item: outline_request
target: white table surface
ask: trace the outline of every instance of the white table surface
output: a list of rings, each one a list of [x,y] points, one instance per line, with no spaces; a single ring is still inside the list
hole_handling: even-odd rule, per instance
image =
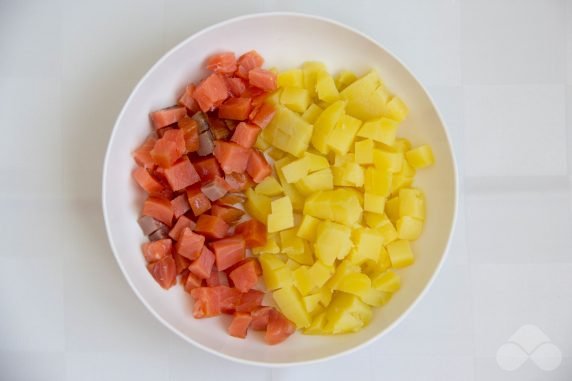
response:
[[[303,380],[572,380],[572,0],[473,0],[393,1],[211,0],[92,0],[88,1],[0,0],[0,331],[0,380]],[[444,115],[454,140],[461,171],[461,211],[453,247],[442,271],[428,295],[400,326],[375,344],[346,357],[317,365],[275,370],[240,365],[212,356],[182,341],[152,317],[129,289],[112,255],[105,236],[99,197],[103,154],[115,118],[135,83],[161,55],[187,36],[211,24],[241,14],[279,10],[298,11],[330,17],[368,33],[403,59],[430,89]],[[517,370],[507,372],[498,366],[495,353],[519,327],[530,323],[544,332],[564,357],[555,371],[543,371],[530,360]]]

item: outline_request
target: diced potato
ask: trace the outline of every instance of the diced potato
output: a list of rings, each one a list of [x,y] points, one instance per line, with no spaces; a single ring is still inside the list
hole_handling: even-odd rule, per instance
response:
[[[304,195],[309,195],[315,192],[321,191],[330,190],[334,188],[333,181],[333,175],[330,167],[322,170],[312,173],[304,177],[295,183],[295,187]]]
[[[409,241],[405,240],[398,240],[393,242],[386,246],[387,251],[389,255],[393,268],[402,268],[412,264],[414,262],[414,258],[412,250]]]
[[[275,254],[263,254],[259,256],[259,261],[261,265],[263,278],[265,285],[268,290],[273,290],[292,286],[294,281],[293,277],[292,270],[285,265]],[[279,265],[274,262],[279,261],[282,267],[275,267]]]
[[[318,225],[314,247],[315,254],[325,265],[333,265],[336,259],[343,259],[349,252],[352,246],[351,235],[351,230],[349,227],[329,221],[323,221]]]
[[[433,164],[435,160],[434,161],[434,156],[431,147],[428,145],[423,145],[406,152],[405,156],[407,160],[414,168],[419,169],[424,168]]]
[[[293,185],[288,183],[285,178],[282,172],[282,168],[289,163],[293,161],[293,159],[289,157],[286,157],[274,163],[277,175],[279,179],[285,195],[289,197],[293,205],[293,209],[297,211],[301,211],[304,205],[304,200],[303,196],[299,193]]]
[[[344,155],[348,153],[354,141],[355,136],[362,123],[360,120],[348,115],[343,115],[329,135],[327,139],[327,146],[336,153],[342,154]]]
[[[313,293],[315,294],[310,294],[303,297],[303,300],[304,306],[307,312],[311,315],[315,315],[318,311],[318,310],[323,311],[323,307],[320,306],[321,294],[319,293]]]
[[[396,137],[396,133],[398,125],[397,122],[387,118],[381,117],[379,118],[371,119],[363,123],[362,127],[360,129],[357,134],[358,137],[368,138],[380,143],[382,143],[390,146],[394,144]]]
[[[320,220],[310,215],[304,215],[296,233],[297,236],[311,242],[315,240],[317,228],[320,222]]]
[[[279,160],[285,157],[287,154],[283,151],[275,147],[272,147],[266,151],[267,155],[275,161]]]
[[[314,284],[317,288],[321,288],[328,280],[332,276],[334,272],[333,267],[325,265],[320,260],[316,260],[310,267],[308,271]]]
[[[396,240],[397,238],[397,232],[388,217],[384,214],[365,213],[365,219],[367,226],[375,229],[381,233],[384,238],[384,244],[386,245]]]
[[[277,83],[278,87],[282,88],[287,87],[292,87],[303,88],[303,74],[301,69],[292,69],[286,71],[280,72],[277,76]]]
[[[379,77],[375,71],[371,71],[346,87],[340,94],[340,98],[348,101],[346,112],[352,116],[362,120],[367,120],[379,117],[383,114],[387,98],[387,94],[380,85]]]
[[[337,287],[337,290],[351,294],[355,295],[360,296],[364,293],[371,288],[371,281],[369,277],[365,274],[355,272],[357,273],[352,273],[345,276]]]
[[[306,199],[303,213],[321,219],[330,220],[344,224],[351,227],[361,220],[363,210],[361,204],[358,193],[349,189],[340,188],[332,191],[326,191],[316,192]]]
[[[358,164],[354,162],[346,162],[340,166],[332,167],[333,179],[335,186],[340,186],[363,187],[365,175],[364,168]]]
[[[374,145],[373,140],[369,139],[365,139],[355,143],[354,149],[355,155],[355,159],[356,163],[361,164],[372,164],[374,159],[373,155],[374,149]]]
[[[265,138],[263,134],[259,134],[256,141],[254,146],[261,151],[265,151],[267,150],[271,147],[271,143],[265,139]]]
[[[311,96],[308,90],[302,88],[294,87],[285,87],[282,92],[280,99],[281,103],[293,111],[300,113],[303,113],[308,107],[311,103]]]
[[[316,91],[319,99],[328,103],[331,103],[339,99],[339,93],[337,89],[333,78],[326,72],[322,71],[317,74]]]
[[[403,216],[396,221],[396,227],[398,234],[399,239],[412,240],[418,239],[422,232],[423,228],[423,221],[407,216]]]
[[[399,191],[399,216],[402,217],[407,216],[415,218],[421,220],[425,220],[425,206],[424,199],[421,192],[417,189],[409,188],[404,188]]]
[[[261,195],[273,197],[271,196],[277,196],[283,194],[283,190],[276,178],[272,176],[268,176],[260,183],[255,187],[255,192]]]
[[[372,278],[372,285],[374,288],[384,292],[393,293],[398,291],[400,287],[400,277],[394,272],[390,270],[386,270],[388,271],[383,272]]]
[[[328,154],[328,137],[344,114],[344,111],[346,103],[343,101],[336,101],[326,108],[319,116],[314,124],[314,128],[311,140],[312,146],[317,149],[321,154]]]
[[[276,236],[273,234],[268,234],[266,243],[264,246],[256,247],[252,248],[251,250],[254,255],[259,255],[267,253],[268,254],[277,254],[280,252],[280,248],[277,242],[276,241]]]
[[[301,158],[293,161],[288,164],[284,165],[281,170],[284,177],[288,183],[294,183],[308,175],[309,169],[309,164],[305,157]]]
[[[392,146],[393,150],[397,152],[401,152],[405,153],[405,152],[410,150],[411,148],[411,144],[407,139],[403,138],[397,138]]]
[[[282,313],[299,328],[304,328],[310,326],[310,317],[304,306],[301,295],[293,286],[282,288],[273,292],[273,298]]]
[[[400,200],[399,202],[399,197],[393,197],[386,201],[386,205],[385,212],[389,219],[393,222],[397,221],[400,215],[399,210]]]
[[[286,262],[286,267],[292,271],[293,274],[294,272],[294,271],[298,269],[301,265],[295,261],[289,258],[288,259]]]
[[[355,249],[350,257],[351,262],[355,264],[360,265],[367,260],[379,261],[379,254],[383,246],[383,236],[376,230],[369,228],[359,228],[353,231],[353,240]]]
[[[324,307],[328,307],[329,303],[330,304],[333,297],[333,290],[329,289],[330,288],[322,287],[319,292],[321,297],[320,302],[320,304]]]
[[[300,266],[293,272],[294,280],[294,284],[302,296],[305,296],[311,293],[314,289],[314,283],[311,278],[311,276],[308,270],[308,266]]]
[[[392,295],[393,294],[389,293],[375,289],[376,288],[370,288],[364,292],[360,295],[360,299],[365,303],[371,306],[380,307],[384,305],[391,299]]]
[[[330,167],[328,160],[323,156],[309,152],[305,152],[307,153],[304,153],[304,159],[306,160],[308,167],[308,172],[310,173],[328,168]]]
[[[403,154],[399,152],[390,152],[379,149],[374,149],[373,156],[374,164],[377,169],[381,169],[392,173],[396,173],[401,171],[403,163]]]
[[[360,266],[356,265],[346,258],[336,267],[334,273],[325,284],[324,288],[332,290],[337,289],[337,288],[344,277],[345,278],[348,274],[360,272]]]
[[[312,103],[306,110],[302,116],[302,118],[311,124],[314,124],[323,110],[323,109],[314,103]]]
[[[366,192],[364,194],[364,211],[381,214],[385,213],[384,212],[386,197]]]
[[[335,78],[335,83],[338,90],[341,91],[356,80],[357,80],[357,78],[356,74],[350,71],[346,70],[341,70]]]
[[[281,248],[281,252],[286,255],[290,257],[292,255],[299,255],[304,253],[304,244],[301,238],[296,236],[296,230],[293,228],[285,230],[280,232]]]
[[[389,195],[391,188],[391,184],[392,176],[390,172],[371,167],[370,167],[365,170],[365,179],[364,186],[365,192],[378,195],[385,197]]]
[[[316,90],[317,74],[320,72],[326,71],[326,68],[324,64],[320,62],[308,61],[303,63],[302,67],[303,75],[303,83],[305,88],[310,91],[310,92],[313,97],[316,93],[315,88]]]
[[[278,199],[271,202],[271,212],[267,218],[267,228],[269,233],[277,232],[283,230],[290,228],[294,226],[294,220],[293,215],[292,204],[288,196],[283,197]]]
[[[350,332],[354,332],[360,329],[366,325],[371,321],[372,315],[371,308],[361,301],[357,296],[341,292],[334,295],[332,301],[326,311],[326,318],[327,322],[323,330],[330,331],[335,334]]]
[[[271,198],[257,193],[250,188],[246,192],[247,199],[244,205],[247,212],[253,217],[261,222],[265,224],[267,223],[267,217],[270,212],[271,208]]]
[[[313,318],[311,324],[304,330],[304,334],[315,335],[324,334],[329,333],[324,330],[324,327],[326,323],[326,312],[324,311],[317,315]]]
[[[276,112],[269,125],[263,131],[264,138],[272,143],[272,145],[299,158],[307,150],[313,131],[313,126],[301,118],[298,114],[283,106],[278,106]]]
[[[386,103],[385,108],[384,115],[389,118],[399,122],[403,121],[406,117],[409,111],[407,105],[398,97],[394,96]]]
[[[280,102],[279,101],[282,90],[283,89],[279,88],[277,89],[265,99],[265,103],[272,104],[270,105],[276,106],[280,104]]]

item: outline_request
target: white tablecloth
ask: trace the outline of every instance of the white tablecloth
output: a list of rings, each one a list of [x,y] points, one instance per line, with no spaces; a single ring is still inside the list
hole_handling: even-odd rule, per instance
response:
[[[0,0],[0,380],[9,380],[271,380],[572,380],[572,223],[571,219],[572,117],[572,2],[564,0],[470,0],[394,1],[210,0],[92,0],[88,1]],[[115,118],[134,84],[163,53],[191,34],[211,24],[241,14],[279,10],[298,11],[330,17],[368,33],[403,59],[429,88],[444,115],[454,140],[462,177],[460,221],[449,258],[430,292],[402,324],[381,340],[352,355],[323,364],[276,370],[237,365],[206,353],[182,341],[154,319],[132,293],[116,265],[105,236],[100,207],[100,185],[103,154]],[[509,364],[497,361],[497,353],[503,346],[523,325],[525,333],[511,340],[532,357],[516,370],[504,370]],[[541,330],[551,345],[526,344]]]

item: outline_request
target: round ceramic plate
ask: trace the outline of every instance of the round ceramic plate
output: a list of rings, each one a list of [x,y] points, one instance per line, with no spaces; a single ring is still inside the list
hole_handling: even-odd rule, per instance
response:
[[[104,166],[102,198],[106,227],[111,247],[128,282],[144,305],[167,327],[192,344],[229,359],[246,363],[270,366],[281,366],[320,361],[344,354],[363,346],[393,329],[422,296],[438,272],[448,247],[455,220],[457,203],[456,169],[449,138],[442,120],[434,104],[423,87],[411,72],[395,57],[374,40],[342,24],[318,17],[286,13],[269,13],[240,17],[214,25],[186,39],[160,59],[139,82],[125,104],[116,122],[109,143]],[[160,288],[148,273],[139,247],[146,239],[138,228],[137,220],[144,197],[132,180],[131,173],[134,168],[131,152],[140,145],[151,130],[148,112],[174,104],[185,85],[205,77],[204,60],[211,54],[223,51],[241,53],[256,49],[266,60],[265,66],[283,69],[301,66],[304,61],[313,60],[324,62],[332,73],[346,68],[360,74],[373,68],[378,71],[389,89],[400,96],[409,106],[411,112],[397,133],[411,140],[414,145],[430,143],[436,158],[436,166],[418,172],[415,184],[426,193],[427,217],[424,231],[420,239],[413,244],[416,259],[414,265],[398,271],[402,279],[402,288],[385,307],[375,309],[373,321],[358,333],[334,336],[307,336],[298,332],[282,344],[274,346],[266,345],[260,332],[250,332],[245,341],[227,335],[228,317],[198,320],[192,318],[192,300],[182,287],[174,287],[167,291]]]

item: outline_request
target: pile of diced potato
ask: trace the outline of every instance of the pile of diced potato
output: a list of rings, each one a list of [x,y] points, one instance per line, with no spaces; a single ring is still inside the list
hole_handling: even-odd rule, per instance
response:
[[[356,331],[368,324],[372,316],[372,307],[383,306],[400,287],[400,277],[395,270],[413,264],[414,257],[410,243],[421,235],[425,218],[425,200],[422,192],[412,186],[416,170],[433,164],[433,154],[428,144],[413,148],[408,140],[396,137],[397,129],[408,113],[406,104],[388,91],[375,71],[371,71],[360,78],[348,71],[342,71],[334,79],[322,63],[306,61],[301,68],[278,73],[278,89],[268,100],[278,108],[275,117],[259,137],[256,145],[274,160],[275,174],[247,192],[246,210],[253,216],[267,225],[269,235],[266,246],[253,249],[261,264],[265,283],[279,309],[307,334],[336,334]]]

